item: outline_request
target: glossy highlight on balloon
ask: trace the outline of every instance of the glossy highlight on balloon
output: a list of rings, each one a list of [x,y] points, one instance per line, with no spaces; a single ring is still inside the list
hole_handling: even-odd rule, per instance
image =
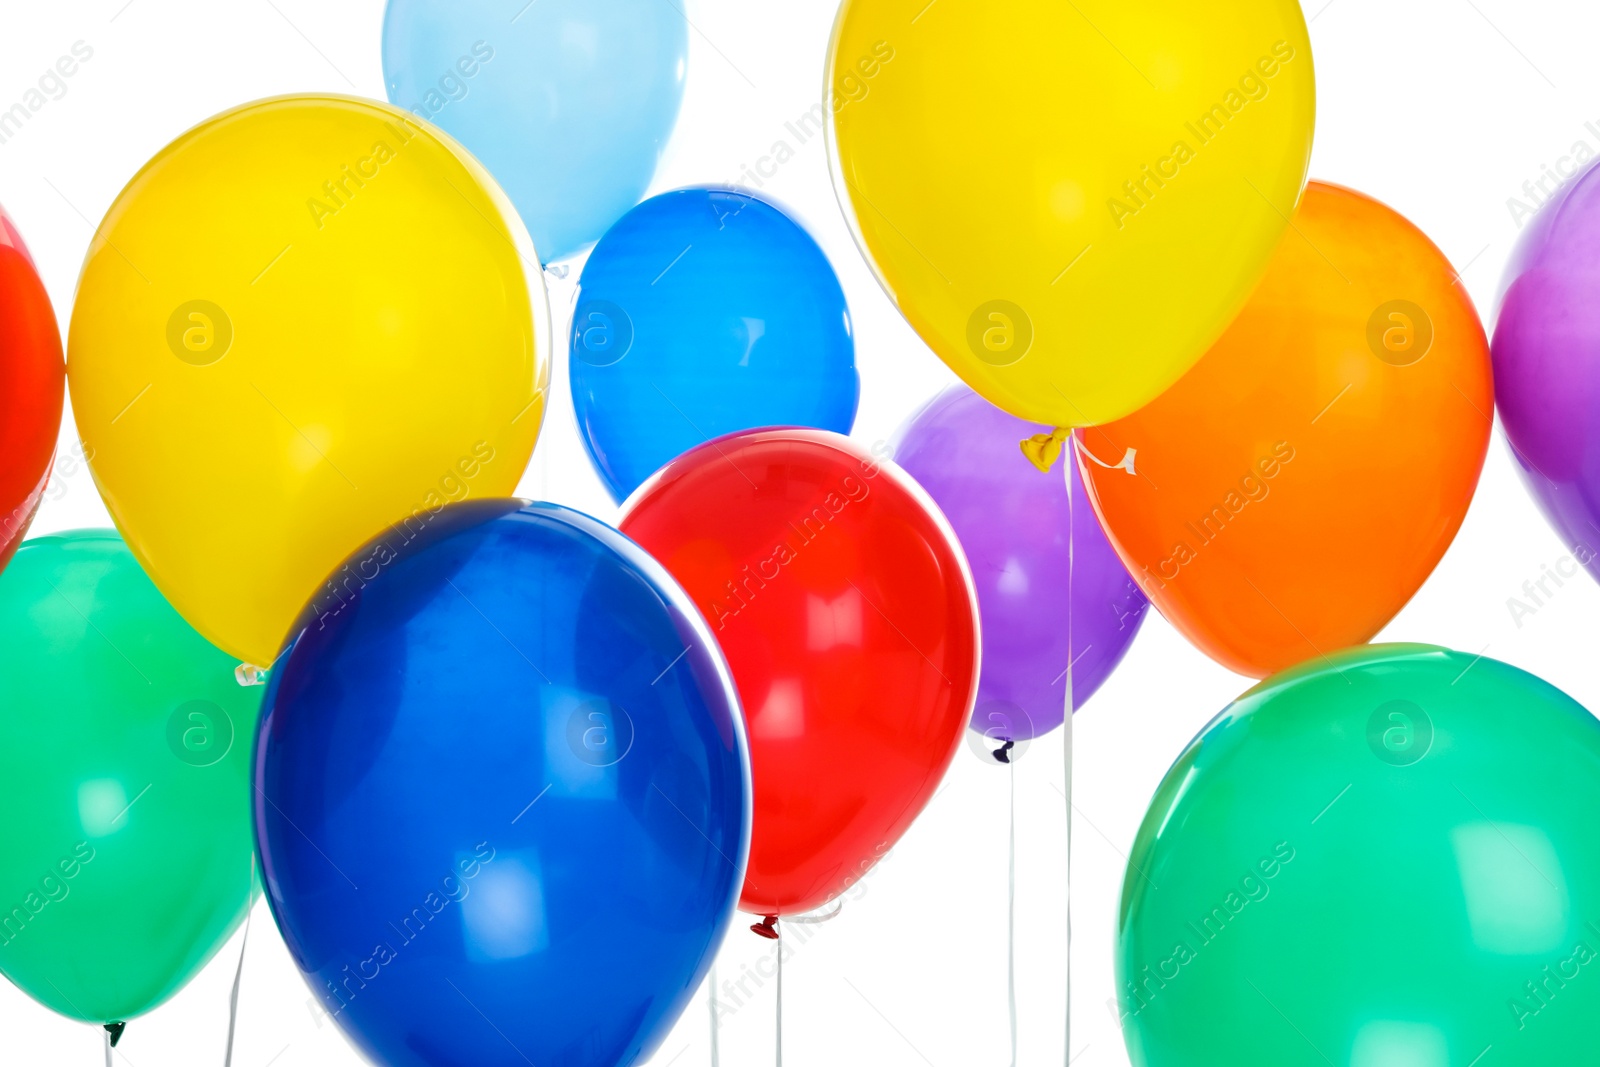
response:
[[[539,431],[548,379],[549,318],[541,273],[516,213],[480,165],[434,129],[387,105],[347,97],[309,95],[260,100],[209,119],[164,148],[124,189],[104,218],[81,275],[70,331],[68,373],[74,412],[105,505],[137,557],[180,614],[216,645],[257,666],[271,663],[303,603],[350,550],[394,522],[434,514],[450,501],[509,494],[522,476]]]
[[[1151,804],[1129,857],[1118,922],[1116,1010],[1133,1067],[1185,1067],[1197,1060],[1254,1067],[1294,1064],[1470,1064],[1475,1058],[1528,1065],[1582,1061],[1591,1054],[1600,989],[1590,972],[1600,964],[1600,849],[1590,815],[1600,803],[1600,723],[1569,696],[1530,674],[1491,659],[1418,644],[1349,649],[1273,677],[1241,697],[1199,735],[1169,771]]]
[[[839,435],[806,429],[770,429],[730,435],[694,449],[665,466],[628,501],[620,528],[664,564],[693,598],[729,661],[742,701],[750,739],[755,811],[749,867],[739,907],[756,915],[788,917],[816,908],[852,885],[892,848],[933,794],[960,743],[975,698],[979,665],[979,633],[974,585],[955,535],[931,501],[902,470]]]
[[[899,309],[933,351],[979,394],[1020,418],[1057,427],[1094,425],[1126,416],[1170,386],[1217,340],[1262,275],[1302,190],[1311,148],[1315,101],[1312,54],[1297,0],[1223,0],[1213,3],[1025,0],[844,0],[828,52],[824,106],[836,192],[863,253]]]
[[[479,500],[448,506],[424,530],[398,524],[351,555],[348,600],[307,609],[271,677],[255,751],[255,827],[272,913],[315,998],[368,1058],[391,1067],[520,1063],[608,1067],[648,1060],[702,981],[729,925],[744,872],[750,829],[750,766],[738,700],[723,655],[689,597],[652,558],[615,530],[569,509],[514,500]]]
[[[544,263],[565,258],[593,243],[645,194],[679,115],[688,61],[688,25],[680,3],[671,0],[465,0],[389,0],[385,15],[381,55],[389,102],[437,125],[461,142],[499,180],[520,213]]]
[[[1119,664],[1139,631],[1148,604],[1100,529],[1075,466],[1042,473],[1019,451],[1018,441],[1051,428],[1025,422],[996,408],[964,386],[954,386],[934,398],[901,427],[893,446],[894,460],[930,494],[957,534],[975,579],[982,623],[983,665],[971,729],[995,742],[1027,742],[1062,725],[1070,666],[1074,710],[1083,706]],[[1071,502],[1062,475],[1071,479]]]
[[[254,866],[249,820],[248,752],[262,690],[237,684],[234,660],[205,641],[167,604],[113,530],[77,530],[28,540],[0,579],[0,786],[0,972],[35,1000],[71,1019],[100,1024],[130,1020],[163,1004],[200,971],[243,921],[252,897]]]
[[[768,426],[806,426],[848,434],[860,399],[850,314],[841,286],[826,256],[804,229],[772,203],[730,188],[683,189],[646,200],[611,228],[585,263],[569,341],[571,390],[579,428],[592,464],[619,503],[667,461],[714,436]]]
[[[1128,568],[1165,617],[1203,651],[1233,671],[1258,677],[1372,639],[1411,598],[1453,541],[1476,489],[1491,431],[1494,400],[1487,343],[1475,309],[1448,260],[1421,231],[1393,210],[1353,190],[1313,181],[1259,289],[1219,343],[1173,388],[1129,418],[1078,432],[1083,447],[1079,465],[1102,523]],[[1136,473],[1101,466],[1087,458],[1120,456],[1134,449]]]
[[[19,547],[39,506],[48,481],[61,421],[65,383],[61,343],[52,305],[23,239],[9,216],[0,207],[0,569]]]
[[[1575,560],[1600,580],[1600,311],[1594,300],[1600,269],[1594,250],[1600,238],[1600,171],[1593,164],[1544,206],[1519,239],[1503,278],[1501,304],[1493,341],[1495,387],[1505,433],[1526,484]]]

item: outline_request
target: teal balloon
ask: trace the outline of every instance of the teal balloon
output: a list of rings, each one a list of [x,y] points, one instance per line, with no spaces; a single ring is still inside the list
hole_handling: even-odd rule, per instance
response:
[[[445,129],[489,169],[519,211],[543,263],[565,258],[592,243],[643,197],[678,118],[688,57],[688,25],[678,0],[389,0],[383,29],[382,60],[388,100]]]
[[[188,982],[221,947],[245,915],[254,886],[248,770],[262,688],[238,685],[234,661],[202,638],[167,604],[114,531],[86,530],[30,539],[0,576],[0,877],[0,972],[35,1000],[68,1017],[95,1023],[122,1022],[158,1006]]]
[[[1498,661],[1428,646],[1388,645],[1345,651],[1272,677],[1241,697],[1194,740],[1162,782],[1136,839],[1126,873],[1119,919],[1117,1007],[1134,1067],[1328,1067],[1529,1067],[1596,1062],[1600,1016],[1600,724],[1579,704],[1544,681]]]

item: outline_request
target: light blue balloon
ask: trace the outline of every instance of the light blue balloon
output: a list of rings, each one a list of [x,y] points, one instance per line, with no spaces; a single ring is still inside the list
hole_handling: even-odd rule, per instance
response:
[[[569,343],[570,384],[579,426],[591,462],[619,503],[660,467],[689,449],[720,435],[767,426],[803,426],[850,433],[860,397],[850,316],[842,288],[825,254],[803,228],[770,203],[730,189],[696,188],[661,194],[634,208],[606,233],[584,265]]]
[[[491,171],[518,209],[543,262],[565,258],[592,243],[645,194],[680,111],[687,60],[688,30],[677,0],[389,0],[383,33],[382,60],[389,101],[437,124],[463,144]]]

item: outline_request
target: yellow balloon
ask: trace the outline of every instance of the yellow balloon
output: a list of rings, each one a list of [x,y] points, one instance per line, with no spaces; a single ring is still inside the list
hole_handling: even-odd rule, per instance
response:
[[[85,260],[70,326],[68,368],[72,405],[98,487],[130,548],[175,609],[213,643],[250,664],[269,665],[303,606],[325,613],[338,610],[383,561],[363,560],[332,574],[348,554],[393,522],[418,535],[448,501],[511,495],[527,464],[540,428],[549,373],[549,312],[537,255],[511,204],[481,165],[439,130],[394,107],[361,99],[320,95],[280,97],[243,106],[205,121],[166,147],[134,177],[107,212]]]
[[[829,49],[826,117],[836,188],[863,252],[893,300],[929,346],[977,392],[1019,417],[1056,426],[1091,425],[1122,417],[1156,397],[1199,359],[1243,306],[1289,222],[1307,175],[1315,109],[1312,55],[1298,0],[844,0]]]

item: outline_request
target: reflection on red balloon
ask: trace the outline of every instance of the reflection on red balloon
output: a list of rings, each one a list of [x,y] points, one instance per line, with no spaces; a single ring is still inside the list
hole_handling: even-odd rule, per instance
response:
[[[957,749],[974,700],[980,662],[976,598],[964,556],[941,513],[905,473],[838,435],[816,430],[768,429],[724,437],[689,451],[660,471],[630,499],[620,527],[659,559],[687,589],[711,625],[736,678],[749,729],[755,797],[752,850],[740,907],[758,915],[786,916],[816,908],[849,887],[892,847],[928,801]]]
[[[58,436],[63,405],[64,363],[58,327],[47,293],[21,237],[9,217],[0,208],[0,568],[9,561],[40,504]]]

